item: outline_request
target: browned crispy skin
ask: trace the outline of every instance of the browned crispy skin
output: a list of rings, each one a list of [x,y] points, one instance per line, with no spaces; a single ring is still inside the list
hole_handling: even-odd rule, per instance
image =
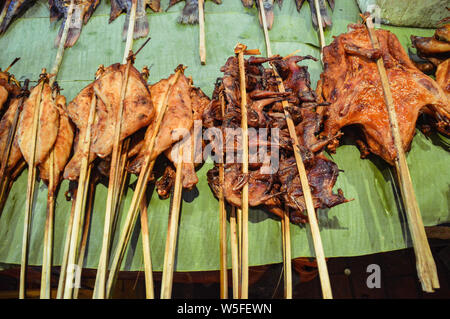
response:
[[[450,58],[438,66],[436,72],[436,81],[445,93],[450,104]]]
[[[8,109],[3,116],[0,122],[0,156],[4,156],[2,155],[5,154],[5,150],[7,146],[7,143],[9,132],[13,123],[13,120],[17,111],[19,104],[19,99],[14,99],[10,104]],[[19,147],[18,142],[17,130],[11,149],[6,169],[6,171],[10,171],[10,169],[14,168],[19,161],[23,157]],[[0,164],[1,165],[2,160]]]
[[[350,125],[356,125],[361,128],[370,152],[382,157],[386,162],[393,164],[396,157],[396,153],[392,138],[382,87],[375,59],[381,55],[384,61],[393,97],[404,149],[408,150],[415,132],[415,126],[419,112],[423,111],[434,115],[438,121],[438,129],[442,132],[448,134],[449,130],[450,107],[444,93],[437,83],[417,69],[411,61],[395,35],[385,30],[377,30],[376,34],[381,44],[381,50],[373,50],[367,31],[363,25],[351,25],[352,30],[335,38],[332,44],[324,48],[324,68],[318,88],[318,95],[326,102],[332,103],[325,110],[326,119],[322,135],[329,138],[338,133],[341,128]],[[329,147],[332,151],[336,143]]]
[[[441,41],[436,39],[435,37],[425,37],[411,36],[411,40],[413,44],[417,49],[419,51],[423,54],[426,55],[432,55],[445,53],[450,51],[450,43]]]
[[[448,43],[450,43],[450,23],[447,23],[447,24],[443,26],[436,29],[435,35],[434,35],[437,40],[444,41]]]
[[[25,101],[18,125],[18,142],[22,153],[26,161],[30,165],[37,165],[43,162],[53,147],[57,137],[59,124],[59,114],[52,96],[52,90],[48,83],[44,83],[43,90],[41,84],[37,85],[31,90],[29,98]],[[34,163],[30,163],[32,156],[32,144],[33,118],[35,109],[38,105],[41,91],[42,89],[41,111],[38,124],[38,133],[36,143],[36,155]]]
[[[120,95],[122,83],[126,65],[114,64],[105,69],[105,70],[99,78],[82,90],[68,106],[68,114],[79,130],[79,137],[80,141],[84,139],[88,121],[89,111],[94,92],[94,86],[98,89],[107,100],[110,106],[105,105],[101,99],[97,97],[96,118],[92,128],[91,137],[91,161],[97,156],[104,158],[112,152],[115,125],[120,106]],[[120,138],[121,141],[149,124],[153,118],[155,113],[150,92],[146,84],[138,70],[131,65],[129,75],[128,84],[124,101],[124,105]],[[77,146],[74,156],[66,167],[64,177],[72,180],[78,178],[80,165],[81,153]]]
[[[150,157],[153,161],[160,154],[180,140],[189,132],[193,124],[193,115],[190,96],[190,81],[183,74],[173,86],[169,95],[167,109],[162,120],[152,153]],[[154,129],[156,119],[164,102],[164,98],[169,88],[169,84],[174,74],[172,74],[168,79],[164,79],[156,83],[150,87],[152,98],[156,111],[155,121],[152,122],[147,129],[145,136],[144,144],[136,158],[130,164],[128,168],[131,173],[138,174],[142,166],[146,155],[150,152],[149,147],[150,142]]]
[[[0,115],[4,108],[6,108],[8,99],[11,99],[17,96],[20,92],[20,88],[12,81],[11,80],[11,76],[9,73],[0,71]]]
[[[66,100],[64,96],[60,95],[56,97],[55,102],[57,106],[59,114],[59,123],[58,134],[53,148],[54,156],[54,181],[53,185],[57,185],[61,175],[70,156],[74,137],[74,128],[65,110],[66,106]],[[39,165],[40,178],[48,183],[50,176],[50,153],[42,164]]]

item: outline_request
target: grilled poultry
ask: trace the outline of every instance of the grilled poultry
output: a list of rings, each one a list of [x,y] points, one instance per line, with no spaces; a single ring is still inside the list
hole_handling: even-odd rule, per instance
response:
[[[84,0],[86,1],[74,0],[74,7],[72,15],[72,20],[68,32],[67,38],[65,43],[65,47],[71,47],[75,44],[79,37],[83,26],[87,23],[100,2],[100,0]],[[68,11],[70,0],[49,0],[50,16],[50,20],[52,23],[58,20],[63,19],[56,39],[54,43],[55,47],[58,47],[61,39],[65,24],[67,20]]]
[[[436,81],[441,88],[442,88],[445,93],[447,97],[448,102],[450,103],[450,58],[438,65],[436,73]]]
[[[18,125],[18,143],[21,151],[28,165],[38,165],[44,162],[53,146],[56,140],[58,134],[59,120],[59,113],[52,95],[52,89],[48,83],[45,73],[41,78],[41,81],[30,92],[29,98],[25,101]],[[33,119],[35,110],[39,105],[40,98],[40,111],[38,123],[38,133],[36,141],[36,154],[34,163],[31,163],[32,156],[33,130]]]
[[[307,57],[292,57],[284,59],[278,56],[268,58],[251,58],[245,61],[248,104],[248,121],[250,128],[261,128],[267,130],[267,138],[249,134],[249,172],[247,176],[243,175],[241,164],[229,159],[231,155],[238,155],[242,148],[239,135],[233,135],[230,130],[240,128],[241,120],[238,59],[231,56],[221,70],[225,75],[217,82],[212,101],[205,110],[203,120],[205,128],[220,128],[223,138],[223,142],[212,141],[212,148],[218,157],[225,150],[224,182],[222,186],[219,177],[219,169],[218,164],[207,173],[208,182],[214,194],[218,196],[223,186],[225,201],[237,207],[241,207],[241,189],[247,182],[249,189],[249,206],[253,207],[258,206],[266,209],[279,217],[283,216],[283,211],[287,208],[292,223],[304,223],[308,219],[303,213],[306,208],[296,165],[291,141],[281,102],[284,98],[290,102],[290,112],[295,123],[301,146],[301,151],[314,199],[315,208],[331,207],[347,201],[340,190],[335,195],[332,190],[338,175],[337,166],[320,153],[330,140],[319,140],[316,136],[320,128],[321,116],[313,110],[319,105],[311,88],[307,67],[296,64]],[[271,69],[265,69],[261,64],[270,61],[275,65],[283,81],[286,90],[285,94],[278,92],[278,82]],[[221,109],[221,95],[225,102],[223,116]],[[279,132],[276,137],[272,132]]]
[[[33,0],[6,0],[4,3],[0,2],[3,6],[2,5],[2,10],[0,14],[0,35],[4,33],[7,29],[12,21],[18,16],[22,14],[37,1]]]
[[[94,95],[94,87],[100,92],[101,98],[97,97],[96,114],[95,122],[93,124],[91,134],[90,161],[94,160],[96,156],[103,158],[107,157],[112,152],[114,131],[116,123],[116,118],[119,111],[120,103],[120,93],[126,66],[117,63],[110,66],[101,71],[99,77],[92,83],[83,89],[68,106],[67,110],[69,116],[77,127],[79,132],[78,141],[83,140],[86,132],[91,102]],[[129,71],[129,75],[124,104],[120,137],[121,141],[149,124],[153,118],[155,113],[150,92],[147,87],[146,83],[137,69],[131,66]],[[83,155],[76,142],[75,152],[74,155],[66,167],[64,173],[64,178],[72,180],[78,179],[81,162]],[[103,97],[106,101],[102,101]]]
[[[7,146],[8,136],[13,123],[14,118],[16,113],[19,106],[19,99],[14,99],[0,121],[0,155],[4,156]],[[22,157],[22,154],[19,147],[18,142],[18,135],[16,131],[9,155],[8,162],[4,170],[3,171],[3,167],[0,167],[0,172],[5,171],[6,173],[10,171],[15,167]],[[1,166],[3,161],[0,161]]]
[[[0,114],[7,105],[8,98],[9,99],[11,99],[17,96],[20,92],[20,88],[18,84],[13,75],[10,74],[6,71],[1,71],[0,69]]]
[[[58,134],[53,148],[54,156],[54,181],[53,185],[57,185],[59,181],[62,172],[63,172],[71,153],[74,136],[74,129],[72,124],[66,111],[66,101],[65,97],[61,95],[56,95],[55,102],[59,115],[59,121]],[[48,183],[50,176],[50,152],[46,159],[39,166],[40,178]]]
[[[149,25],[148,20],[146,14],[146,9],[147,5],[155,12],[160,12],[160,0],[137,0],[136,13],[136,18],[135,22],[133,38],[136,39],[143,37],[147,37],[149,30]],[[127,36],[129,24],[130,15],[132,4],[132,0],[111,0],[111,7],[109,23],[113,21],[124,11],[126,11],[126,16],[122,36],[123,40],[125,41]]]
[[[344,126],[353,125],[359,127],[362,131],[367,147],[362,147],[362,156],[367,155],[367,150],[379,156],[392,165],[397,155],[391,134],[390,125],[380,78],[377,68],[376,59],[382,57],[385,65],[393,97],[404,149],[408,150],[415,132],[415,125],[420,112],[430,114],[436,118],[436,126],[439,131],[445,134],[449,134],[450,107],[444,93],[437,83],[417,69],[411,61],[395,35],[388,31],[377,29],[376,34],[380,43],[380,50],[373,49],[368,33],[363,24],[350,25],[349,32],[336,37],[331,45],[325,47],[323,52],[324,66],[324,71],[318,84],[317,93],[321,101],[331,104],[327,107],[323,108],[326,119],[324,123],[324,131],[320,134],[326,138],[333,138]],[[338,142],[337,138],[327,147],[333,151],[337,146]]]
[[[180,16],[178,18],[178,23],[185,24],[197,24],[199,19],[198,14],[198,0],[185,0],[185,5]],[[184,0],[170,0],[169,5],[166,11],[171,7],[179,2]],[[216,4],[220,4],[223,2],[220,0],[211,0]]]

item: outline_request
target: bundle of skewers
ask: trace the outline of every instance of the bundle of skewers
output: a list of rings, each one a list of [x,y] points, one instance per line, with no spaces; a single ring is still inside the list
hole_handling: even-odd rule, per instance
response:
[[[324,1],[313,0],[322,50],[323,72],[316,91],[312,90],[307,67],[298,64],[305,59],[318,61],[313,57],[292,54],[284,57],[272,54],[268,30],[270,25],[264,1],[259,0],[259,15],[266,39],[267,57],[257,57],[259,50],[248,50],[242,43],[236,46],[235,55],[227,59],[210,100],[184,73],[185,67],[180,64],[169,77],[148,85],[149,69],[145,68],[140,72],[133,66],[136,56],[146,43],[136,52],[132,51],[133,39],[148,34],[148,22],[141,16],[147,2],[135,0],[126,4],[114,2],[114,14],[128,10],[124,31],[126,42],[123,62],[97,69],[94,79],[68,104],[55,81],[65,47],[80,35],[71,17],[79,10],[73,0],[65,10],[66,24],[62,26],[55,65],[49,74],[43,70],[36,85],[30,89],[28,80],[21,86],[9,73],[10,66],[0,74],[0,112],[4,113],[0,122],[1,190],[0,205],[4,204],[13,181],[28,163],[28,182],[21,265],[20,297],[24,299],[29,233],[36,177],[44,181],[48,190],[41,297],[51,298],[50,279],[53,243],[54,199],[62,178],[70,180],[72,208],[66,235],[57,298],[76,298],[78,291],[73,285],[74,275],[79,282],[81,274],[69,269],[75,264],[82,270],[87,243],[95,184],[101,179],[108,179],[108,191],[102,246],[93,298],[110,298],[137,219],[140,214],[147,298],[154,297],[148,226],[148,185],[153,182],[161,199],[172,197],[166,243],[161,298],[171,298],[176,245],[183,190],[192,189],[198,182],[196,168],[203,163],[203,137],[211,133],[210,147],[216,165],[206,173],[209,185],[220,204],[221,298],[227,298],[226,204],[231,205],[230,226],[233,284],[233,298],[248,298],[248,220],[250,207],[261,207],[281,220],[286,287],[289,287],[290,257],[289,224],[308,224],[311,231],[324,297],[332,296],[315,209],[329,208],[348,201],[341,190],[333,191],[339,172],[337,165],[324,154],[326,150],[332,152],[339,146],[339,139],[350,130],[360,133],[355,141],[364,157],[374,153],[395,168],[417,255],[419,276],[425,291],[431,291],[439,286],[404,156],[411,144],[419,114],[429,114],[430,125],[442,134],[450,135],[450,108],[444,85],[436,82],[418,70],[392,33],[382,30],[375,31],[368,16],[363,17],[367,25],[351,24],[348,32],[337,37],[326,47],[322,29],[328,25],[321,13]],[[115,250],[111,249],[121,201],[127,185],[127,174],[138,174],[137,184]],[[429,41],[445,41],[446,26]],[[423,41],[413,38],[414,45],[423,53]],[[163,175],[155,176],[155,163],[160,166]],[[159,2],[151,2],[152,9],[159,12]],[[184,11],[195,7],[195,3],[187,2]],[[291,287],[286,289],[285,297],[292,297]],[[97,6],[92,3],[90,15]]]

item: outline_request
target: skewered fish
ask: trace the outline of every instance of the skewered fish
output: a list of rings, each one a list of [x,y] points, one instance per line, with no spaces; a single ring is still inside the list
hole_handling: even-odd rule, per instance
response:
[[[54,157],[54,181],[53,185],[57,185],[59,181],[60,177],[69,158],[71,153],[74,136],[74,129],[65,109],[66,109],[66,100],[64,96],[58,94],[55,99],[55,104],[59,114],[59,124],[57,137],[53,147]],[[50,178],[50,152],[46,159],[39,166],[40,178],[48,182]]]
[[[91,130],[91,146],[90,150],[91,154],[90,161],[94,160],[96,156],[105,158],[112,152],[114,131],[116,120],[120,105],[120,94],[126,66],[116,63],[102,70],[99,78],[82,90],[68,106],[68,115],[77,127],[79,131],[78,141],[83,140],[86,132],[91,102],[94,95],[94,87],[100,92],[101,98],[97,97],[96,118]],[[148,89],[145,81],[138,70],[130,65],[128,83],[124,103],[120,139],[121,141],[149,124],[153,118],[155,113],[150,92]],[[65,168],[64,178],[72,180],[78,179],[81,161],[83,155],[76,142],[75,152],[72,158]]]
[[[146,8],[147,4],[154,12],[160,12],[160,0],[137,0],[136,12],[136,16],[134,29],[133,38],[136,39],[143,37],[147,37],[149,30],[149,25],[148,20],[146,14]],[[132,4],[132,0],[111,0],[111,7],[109,23],[113,21],[124,11],[126,11],[126,16],[122,36],[123,40],[125,41],[127,36],[129,24],[130,15]]]
[[[44,79],[30,91],[30,96],[25,102],[20,117],[18,128],[18,143],[21,151],[28,165],[38,165],[46,159],[56,140],[58,134],[59,120],[59,114],[52,96],[52,89],[48,83],[47,79]],[[34,163],[31,163],[32,155],[31,153],[32,149],[33,119],[35,110],[40,105],[40,112],[38,122],[38,134],[36,138],[36,154]]]
[[[6,0],[3,5],[3,8],[0,14],[0,35],[6,31],[13,19],[22,14],[37,1],[33,0]]]
[[[324,130],[321,135],[330,139],[346,126],[351,125],[361,128],[367,146],[363,146],[362,141],[359,141],[363,156],[367,155],[369,151],[383,158],[386,162],[393,164],[396,157],[396,153],[390,128],[390,124],[376,62],[379,57],[383,58],[390,84],[397,116],[401,138],[404,149],[408,150],[415,132],[415,125],[420,112],[427,113],[436,119],[436,129],[445,134],[450,134],[450,107],[445,95],[437,83],[417,69],[411,61],[395,35],[388,31],[377,29],[376,34],[380,43],[380,50],[373,49],[368,33],[363,24],[350,25],[350,31],[335,38],[332,44],[324,48],[323,53],[324,64],[325,68],[318,85],[317,93],[321,100],[331,104],[323,109],[326,117],[324,124]],[[334,150],[339,142],[336,138],[327,148]]]
[[[79,37],[83,26],[87,23],[100,2],[100,0],[89,0],[81,1],[75,0],[71,23],[68,32],[67,38],[65,43],[65,47],[71,47],[75,44]],[[63,19],[57,36],[54,43],[55,47],[58,47],[62,36],[65,24],[67,21],[68,10],[70,1],[66,0],[49,0],[50,14],[50,22],[54,22],[58,20]]]
[[[199,19],[198,14],[198,0],[185,0],[185,5],[180,16],[178,18],[178,22],[182,24],[197,24]],[[166,11],[171,7],[179,2],[184,0],[170,0],[169,6],[166,10]],[[223,2],[220,0],[212,0],[213,2],[217,4],[221,4]]]

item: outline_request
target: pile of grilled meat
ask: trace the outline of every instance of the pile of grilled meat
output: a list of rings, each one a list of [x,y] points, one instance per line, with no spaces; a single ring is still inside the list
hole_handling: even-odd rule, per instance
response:
[[[323,155],[323,150],[329,140],[317,138],[323,118],[314,110],[319,106],[315,93],[311,88],[307,67],[296,64],[305,59],[315,59],[311,57],[292,56],[284,59],[278,55],[267,59],[252,57],[245,61],[248,119],[249,131],[253,130],[256,134],[249,134],[249,174],[242,175],[242,164],[238,159],[242,151],[241,140],[234,130],[241,127],[241,104],[238,61],[236,57],[230,57],[221,70],[224,74],[217,82],[211,103],[203,114],[203,125],[208,128],[219,127],[221,139],[214,139],[212,148],[215,152],[216,159],[222,157],[223,149],[224,167],[224,181],[223,186],[219,178],[219,166],[218,162],[207,174],[209,184],[215,195],[219,196],[221,189],[227,202],[237,207],[241,207],[241,190],[244,184],[248,182],[249,192],[249,207],[260,206],[281,217],[284,210],[288,210],[291,223],[303,223],[308,220],[304,213],[306,206],[294,155],[293,146],[288,130],[281,100],[289,100],[289,111],[292,116],[301,147],[301,151],[313,197],[315,208],[328,208],[346,202],[341,190],[333,194],[333,188],[338,176],[339,170],[336,164]],[[269,61],[274,64],[283,81],[286,91],[280,94],[277,80],[272,69],[264,68],[262,64]]]

